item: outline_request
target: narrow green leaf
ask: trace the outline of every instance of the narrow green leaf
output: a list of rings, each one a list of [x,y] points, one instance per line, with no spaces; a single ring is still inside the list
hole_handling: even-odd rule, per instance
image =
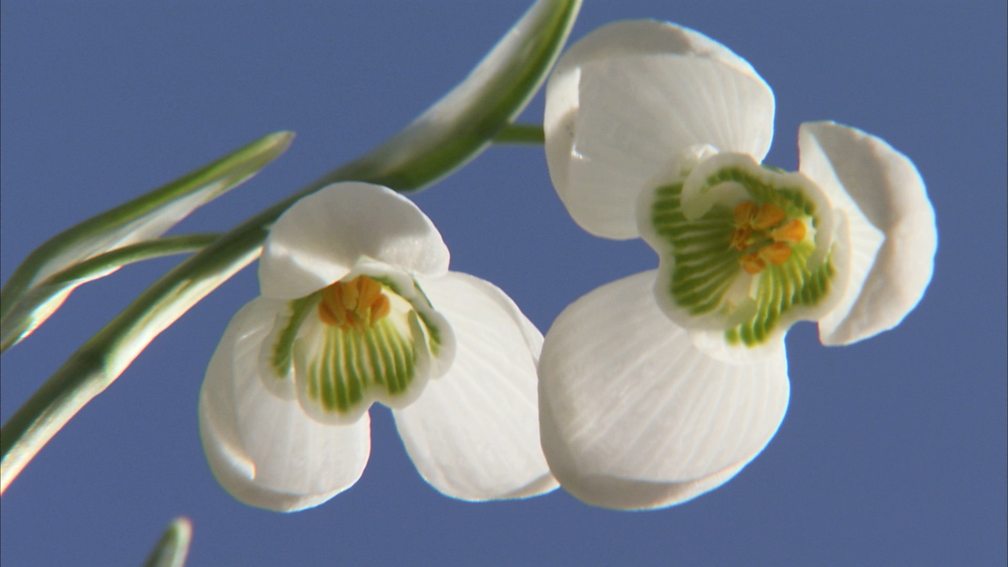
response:
[[[344,166],[240,225],[161,278],[76,352],[43,385],[4,425],[0,434],[0,494],[4,491],[40,449],[85,405],[118,378],[151,341],[189,309],[257,257],[272,222],[298,199],[339,180],[370,181],[403,191],[418,189],[457,168],[488,146],[493,136],[519,113],[544,80],[562,48],[579,9],[581,0],[539,0],[466,79],[398,135],[363,157]]]
[[[195,251],[213,242],[220,235],[212,234],[198,234],[156,239],[126,246],[90,258],[54,274],[35,284],[12,305],[7,308],[0,322],[0,352],[19,342],[31,333],[59,308],[74,289],[87,282],[103,277],[128,264],[148,259]]]
[[[89,219],[61,233],[44,243],[29,255],[13,274],[0,292],[0,317],[7,322],[9,314],[24,294],[41,281],[84,260],[123,246],[158,237],[198,208],[245,181],[286,150],[293,139],[293,132],[279,132],[268,135],[138,198]]]
[[[183,567],[186,561],[190,545],[192,534],[191,522],[186,517],[180,517],[175,519],[165,531],[148,556],[144,564],[145,567]]]
[[[416,190],[439,179],[476,156],[521,112],[544,80],[564,43],[580,7],[580,0],[541,0],[534,4],[470,73],[467,78],[399,133],[375,150],[337,170],[324,180],[328,182],[349,179],[366,180],[403,191]]]

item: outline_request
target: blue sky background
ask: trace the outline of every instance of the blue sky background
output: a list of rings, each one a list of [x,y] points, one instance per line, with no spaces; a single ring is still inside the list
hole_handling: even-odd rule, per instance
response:
[[[205,366],[231,314],[258,293],[254,270],[245,270],[165,332],[120,379],[72,421],[13,484],[2,500],[2,557],[5,565],[139,565],[163,528],[175,515],[190,515],[196,528],[190,566],[353,565],[1004,565],[1006,558],[1006,10],[1004,1],[643,1],[603,2],[588,0],[574,29],[573,39],[615,19],[649,17],[674,21],[699,29],[747,58],[774,89],[777,99],[776,138],[767,162],[794,170],[797,127],[802,120],[833,119],[878,134],[911,157],[920,169],[937,212],[939,243],[934,279],[922,303],[898,329],[849,348],[824,348],[808,323],[788,334],[792,401],[782,428],[763,454],[726,486],[680,507],[645,514],[591,509],[561,491],[529,501],[475,505],[443,498],[421,480],[406,457],[387,410],[375,410],[371,461],[359,485],[316,509],[287,516],[245,507],[224,491],[209,473],[198,439],[196,404]],[[2,275],[5,280],[29,251],[58,231],[169,180],[270,131],[289,128],[299,134],[291,150],[252,182],[200,211],[178,228],[185,232],[227,229],[397,131],[459,80],[523,11],[527,1],[370,2],[190,0],[153,3],[4,0],[0,5],[2,144]],[[568,219],[550,184],[541,147],[497,147],[414,199],[436,222],[453,254],[452,267],[493,281],[509,293],[543,332],[566,304],[601,284],[657,265],[652,251],[640,241],[613,242],[590,237]],[[4,421],[75,348],[175,261],[171,258],[135,266],[80,289],[45,326],[2,358],[2,414]],[[523,118],[541,122],[541,94]]]

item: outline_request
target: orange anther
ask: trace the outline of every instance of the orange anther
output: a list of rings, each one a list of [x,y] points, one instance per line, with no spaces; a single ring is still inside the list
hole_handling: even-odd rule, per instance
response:
[[[745,227],[741,227],[733,230],[731,237],[730,245],[735,249],[741,251],[746,249],[752,233],[751,229]]]
[[[759,257],[773,265],[781,265],[790,258],[792,251],[788,244],[781,242],[775,242],[760,249],[758,253]]]
[[[320,319],[327,324],[337,326],[344,329],[353,328],[358,330],[386,316],[390,311],[390,301],[382,292],[382,287],[380,283],[366,276],[359,276],[353,280],[336,282],[322,290],[322,297],[318,307]]]
[[[743,270],[752,275],[759,273],[765,268],[765,262],[757,254],[751,253],[742,256],[738,259]]]
[[[772,227],[776,225],[786,218],[786,212],[778,206],[771,203],[767,203],[760,206],[758,211],[752,221],[752,228],[759,230],[763,230]]]
[[[744,201],[735,206],[733,213],[734,223],[736,227],[748,227],[753,218],[755,217],[758,206],[753,201]]]
[[[771,237],[778,242],[787,242],[796,243],[800,242],[804,239],[806,232],[806,225],[800,220],[794,219],[775,229],[771,233]]]

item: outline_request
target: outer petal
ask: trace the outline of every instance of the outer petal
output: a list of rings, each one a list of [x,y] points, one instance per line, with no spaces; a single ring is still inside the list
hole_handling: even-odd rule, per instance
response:
[[[729,363],[712,358],[696,348],[686,332],[669,321],[654,302],[651,289],[656,273],[647,271],[600,287],[569,306],[557,319],[547,335],[540,364],[540,409],[543,447],[552,471],[564,487],[587,503],[616,508],[648,508],[665,506],[688,500],[727,481],[761,451],[779,427],[790,396],[783,343],[775,355],[745,363]]]
[[[850,344],[894,327],[917,305],[931,279],[937,240],[934,211],[926,193],[924,183],[912,162],[884,141],[859,130],[830,122],[804,123],[799,130],[800,169],[828,192],[850,196],[836,198],[852,219],[862,216],[885,236],[876,255],[865,254],[867,246],[856,246],[860,236],[854,221],[851,230],[855,245],[852,257],[852,270],[856,277],[863,277],[863,285],[851,285],[839,307],[819,322],[822,343],[830,345]]]
[[[282,511],[290,511],[317,505],[354,484],[362,473],[370,452],[370,429],[367,415],[353,425],[330,426],[311,420],[294,400],[280,398],[268,390],[259,374],[258,353],[282,303],[267,299],[257,299],[244,307],[232,320],[211,360],[201,392],[199,409],[201,436],[211,467],[219,482],[238,499],[250,505]]]
[[[368,257],[413,273],[436,275],[446,272],[449,261],[449,252],[436,228],[427,216],[408,199],[384,187],[360,182],[346,182],[331,185],[297,202],[278,219],[270,231],[259,267],[260,285],[264,296],[285,299],[302,297],[338,280],[349,273],[361,257]]]
[[[419,398],[408,407],[394,411],[397,426],[405,446],[421,476],[443,494],[466,500],[482,500],[533,496],[556,488],[556,482],[551,476],[540,446],[537,412],[536,364],[542,340],[541,335],[502,291],[487,282],[466,274],[450,272],[443,277],[422,280],[421,284],[428,294],[434,307],[448,319],[456,335],[455,362],[444,376],[430,381]]]
[[[690,146],[709,143],[722,149],[749,153],[761,160],[771,141],[774,105],[772,92],[749,64],[722,45],[697,32],[671,24],[649,21],[628,21],[605,26],[578,42],[561,58],[548,84],[544,124],[548,165],[555,188],[577,222],[591,233],[612,238],[637,237],[633,203],[640,188],[670,170],[670,162]]]

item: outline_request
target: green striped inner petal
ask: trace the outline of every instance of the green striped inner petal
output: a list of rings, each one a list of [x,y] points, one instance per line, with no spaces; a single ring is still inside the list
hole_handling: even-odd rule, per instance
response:
[[[769,266],[758,275],[756,297],[757,312],[748,320],[726,331],[725,336],[729,343],[754,346],[766,341],[784,313],[796,306],[811,306],[816,304],[828,294],[831,278],[834,272],[832,262],[828,260],[821,263],[815,270],[810,270],[806,264],[815,248],[805,242],[794,248],[791,258],[780,266]]]
[[[386,399],[404,393],[414,378],[418,354],[416,346],[410,337],[404,336],[389,319],[385,318],[364,330],[342,329],[335,326],[324,326],[321,349],[310,359],[303,368],[307,397],[326,413],[349,414],[364,401],[376,398]]]
[[[681,183],[658,188],[652,209],[652,224],[657,235],[670,245],[673,259],[673,269],[668,291],[679,306],[696,315],[713,311],[723,304],[724,295],[741,272],[738,261],[738,253],[730,247],[730,238],[734,227],[731,210],[723,205],[715,205],[700,219],[690,221],[685,218],[680,207]]]
[[[292,395],[295,389],[302,405],[313,417],[326,422],[350,422],[356,420],[376,401],[396,407],[408,404],[422,389],[428,379],[444,372],[454,353],[454,336],[444,317],[435,311],[417,282],[407,275],[380,272],[365,276],[381,285],[381,292],[388,300],[388,308],[383,316],[364,324],[334,317],[334,296],[325,296],[335,285],[350,285],[364,273],[354,272],[339,282],[303,298],[291,301],[280,315],[264,346],[264,362],[269,369],[266,380],[273,391],[285,396]]]
[[[277,323],[279,330],[273,334],[268,355],[268,365],[273,371],[271,378],[282,380],[288,378],[293,362],[293,347],[300,328],[305,319],[317,306],[320,293],[315,293],[303,298],[291,301],[287,305],[286,312],[281,315],[281,320]]]
[[[653,232],[661,243],[662,269],[669,270],[665,292],[688,316],[716,318],[724,324],[727,343],[755,346],[768,340],[777,326],[792,321],[786,315],[797,307],[815,305],[827,295],[834,269],[829,257],[814,267],[809,267],[815,251],[814,235],[817,225],[815,205],[803,192],[798,182],[789,182],[790,174],[770,173],[753,164],[754,172],[741,165],[724,166],[708,174],[699,189],[698,194],[729,184],[742,189],[725,190],[699,218],[687,219],[682,207],[683,181],[656,188],[651,205],[650,216]],[[749,251],[741,251],[732,245],[735,226],[734,208],[738,202],[748,200],[760,205],[774,204],[786,213],[786,221],[798,219],[804,222],[808,235],[800,242],[791,244],[791,256],[778,266],[769,264],[757,274],[750,274],[743,270],[740,260]]]

